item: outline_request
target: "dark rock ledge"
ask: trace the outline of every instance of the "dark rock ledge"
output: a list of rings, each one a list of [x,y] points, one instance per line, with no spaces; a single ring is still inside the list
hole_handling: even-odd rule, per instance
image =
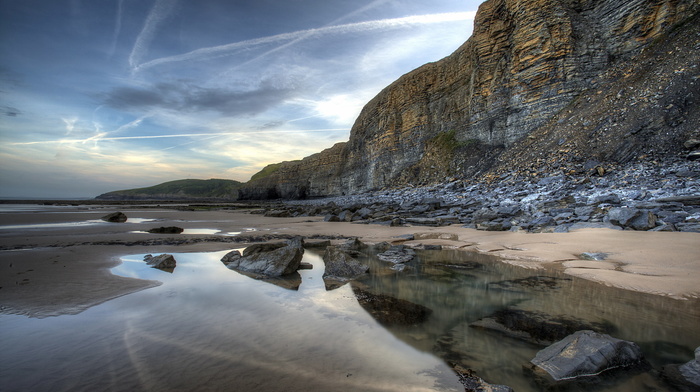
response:
[[[585,228],[606,228],[623,230],[700,232],[700,168],[697,163],[684,160],[672,160],[664,163],[648,162],[608,169],[604,174],[554,175],[535,179],[515,174],[507,174],[493,182],[472,182],[457,180],[439,185],[390,189],[358,195],[270,203],[267,207],[268,215],[296,217],[303,216],[320,216],[329,222],[346,222],[388,225],[441,226],[457,224],[481,230],[501,230],[539,232],[564,232]]]

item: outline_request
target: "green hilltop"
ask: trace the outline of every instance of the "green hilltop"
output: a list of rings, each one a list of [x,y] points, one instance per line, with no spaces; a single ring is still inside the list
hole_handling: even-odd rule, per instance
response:
[[[184,179],[180,180],[171,181],[149,187],[115,191],[103,194],[96,197],[96,199],[107,200],[176,200],[180,199],[185,200],[199,199],[220,200],[235,200],[238,195],[238,189],[243,183],[234,180],[218,179],[201,180],[195,179]]]

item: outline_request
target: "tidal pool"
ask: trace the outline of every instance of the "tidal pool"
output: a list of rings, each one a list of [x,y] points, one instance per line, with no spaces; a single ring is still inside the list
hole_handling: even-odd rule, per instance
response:
[[[226,390],[255,391],[453,391],[464,390],[446,362],[467,366],[491,383],[510,385],[518,392],[542,390],[521,368],[543,347],[468,325],[501,309],[534,310],[554,315],[567,315],[609,326],[614,337],[636,341],[653,367],[692,360],[694,348],[700,345],[700,308],[697,301],[683,301],[613,289],[578,279],[509,266],[484,256],[455,251],[421,251],[402,273],[391,270],[389,264],[368,255],[372,273],[355,283],[327,292],[322,277],[324,264],[319,254],[308,250],[303,259],[315,268],[299,271],[303,282],[296,292],[228,270],[219,260],[228,251],[208,253],[176,253],[177,267],[170,273],[147,267],[142,254],[125,256],[122,264],[112,270],[115,274],[163,282],[160,286],[116,299],[74,315],[38,319],[9,315],[0,316],[3,334],[0,346],[0,391],[114,390],[119,391]],[[358,289],[406,300],[432,309],[426,321],[413,325],[381,325],[359,303],[354,292]],[[572,385],[565,390],[612,391],[666,390],[651,372],[619,376],[598,387]]]

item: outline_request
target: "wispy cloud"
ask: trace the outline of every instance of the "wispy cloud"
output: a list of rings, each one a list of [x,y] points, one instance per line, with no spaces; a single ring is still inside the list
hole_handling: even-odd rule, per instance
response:
[[[302,134],[320,132],[324,133],[329,132],[342,131],[346,132],[350,130],[346,128],[328,128],[326,129],[285,130],[267,130],[245,131],[223,132],[212,132],[171,134],[151,135],[122,136],[112,137],[106,136],[107,134],[103,132],[99,132],[92,136],[81,139],[64,139],[24,142],[7,143],[10,145],[17,146],[24,145],[57,144],[84,143],[90,142],[107,141],[136,140],[151,139],[176,138],[181,138],[221,136],[247,136],[263,134]]]
[[[164,57],[138,64],[135,56],[130,57],[130,63],[134,72],[140,71],[153,67],[170,63],[197,60],[207,60],[232,55],[238,51],[266,44],[292,41],[302,38],[307,38],[324,35],[379,31],[402,28],[411,26],[469,20],[474,18],[476,12],[457,12],[453,13],[429,14],[346,24],[298,31],[236,42],[228,44],[198,49],[179,55]]]
[[[132,68],[136,68],[146,55],[159,27],[171,14],[177,4],[177,0],[157,0],[150,12],[139,35],[138,35],[129,57],[129,63]]]

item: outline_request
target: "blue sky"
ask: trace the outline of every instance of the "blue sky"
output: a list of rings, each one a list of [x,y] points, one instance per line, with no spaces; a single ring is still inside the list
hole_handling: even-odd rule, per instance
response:
[[[479,1],[449,0],[177,0],[0,0],[0,197],[92,197],[108,191],[148,186],[180,178],[224,178],[245,181],[267,164],[302,158],[347,139],[352,125],[363,105],[399,76],[423,64],[448,56],[469,37]]]

